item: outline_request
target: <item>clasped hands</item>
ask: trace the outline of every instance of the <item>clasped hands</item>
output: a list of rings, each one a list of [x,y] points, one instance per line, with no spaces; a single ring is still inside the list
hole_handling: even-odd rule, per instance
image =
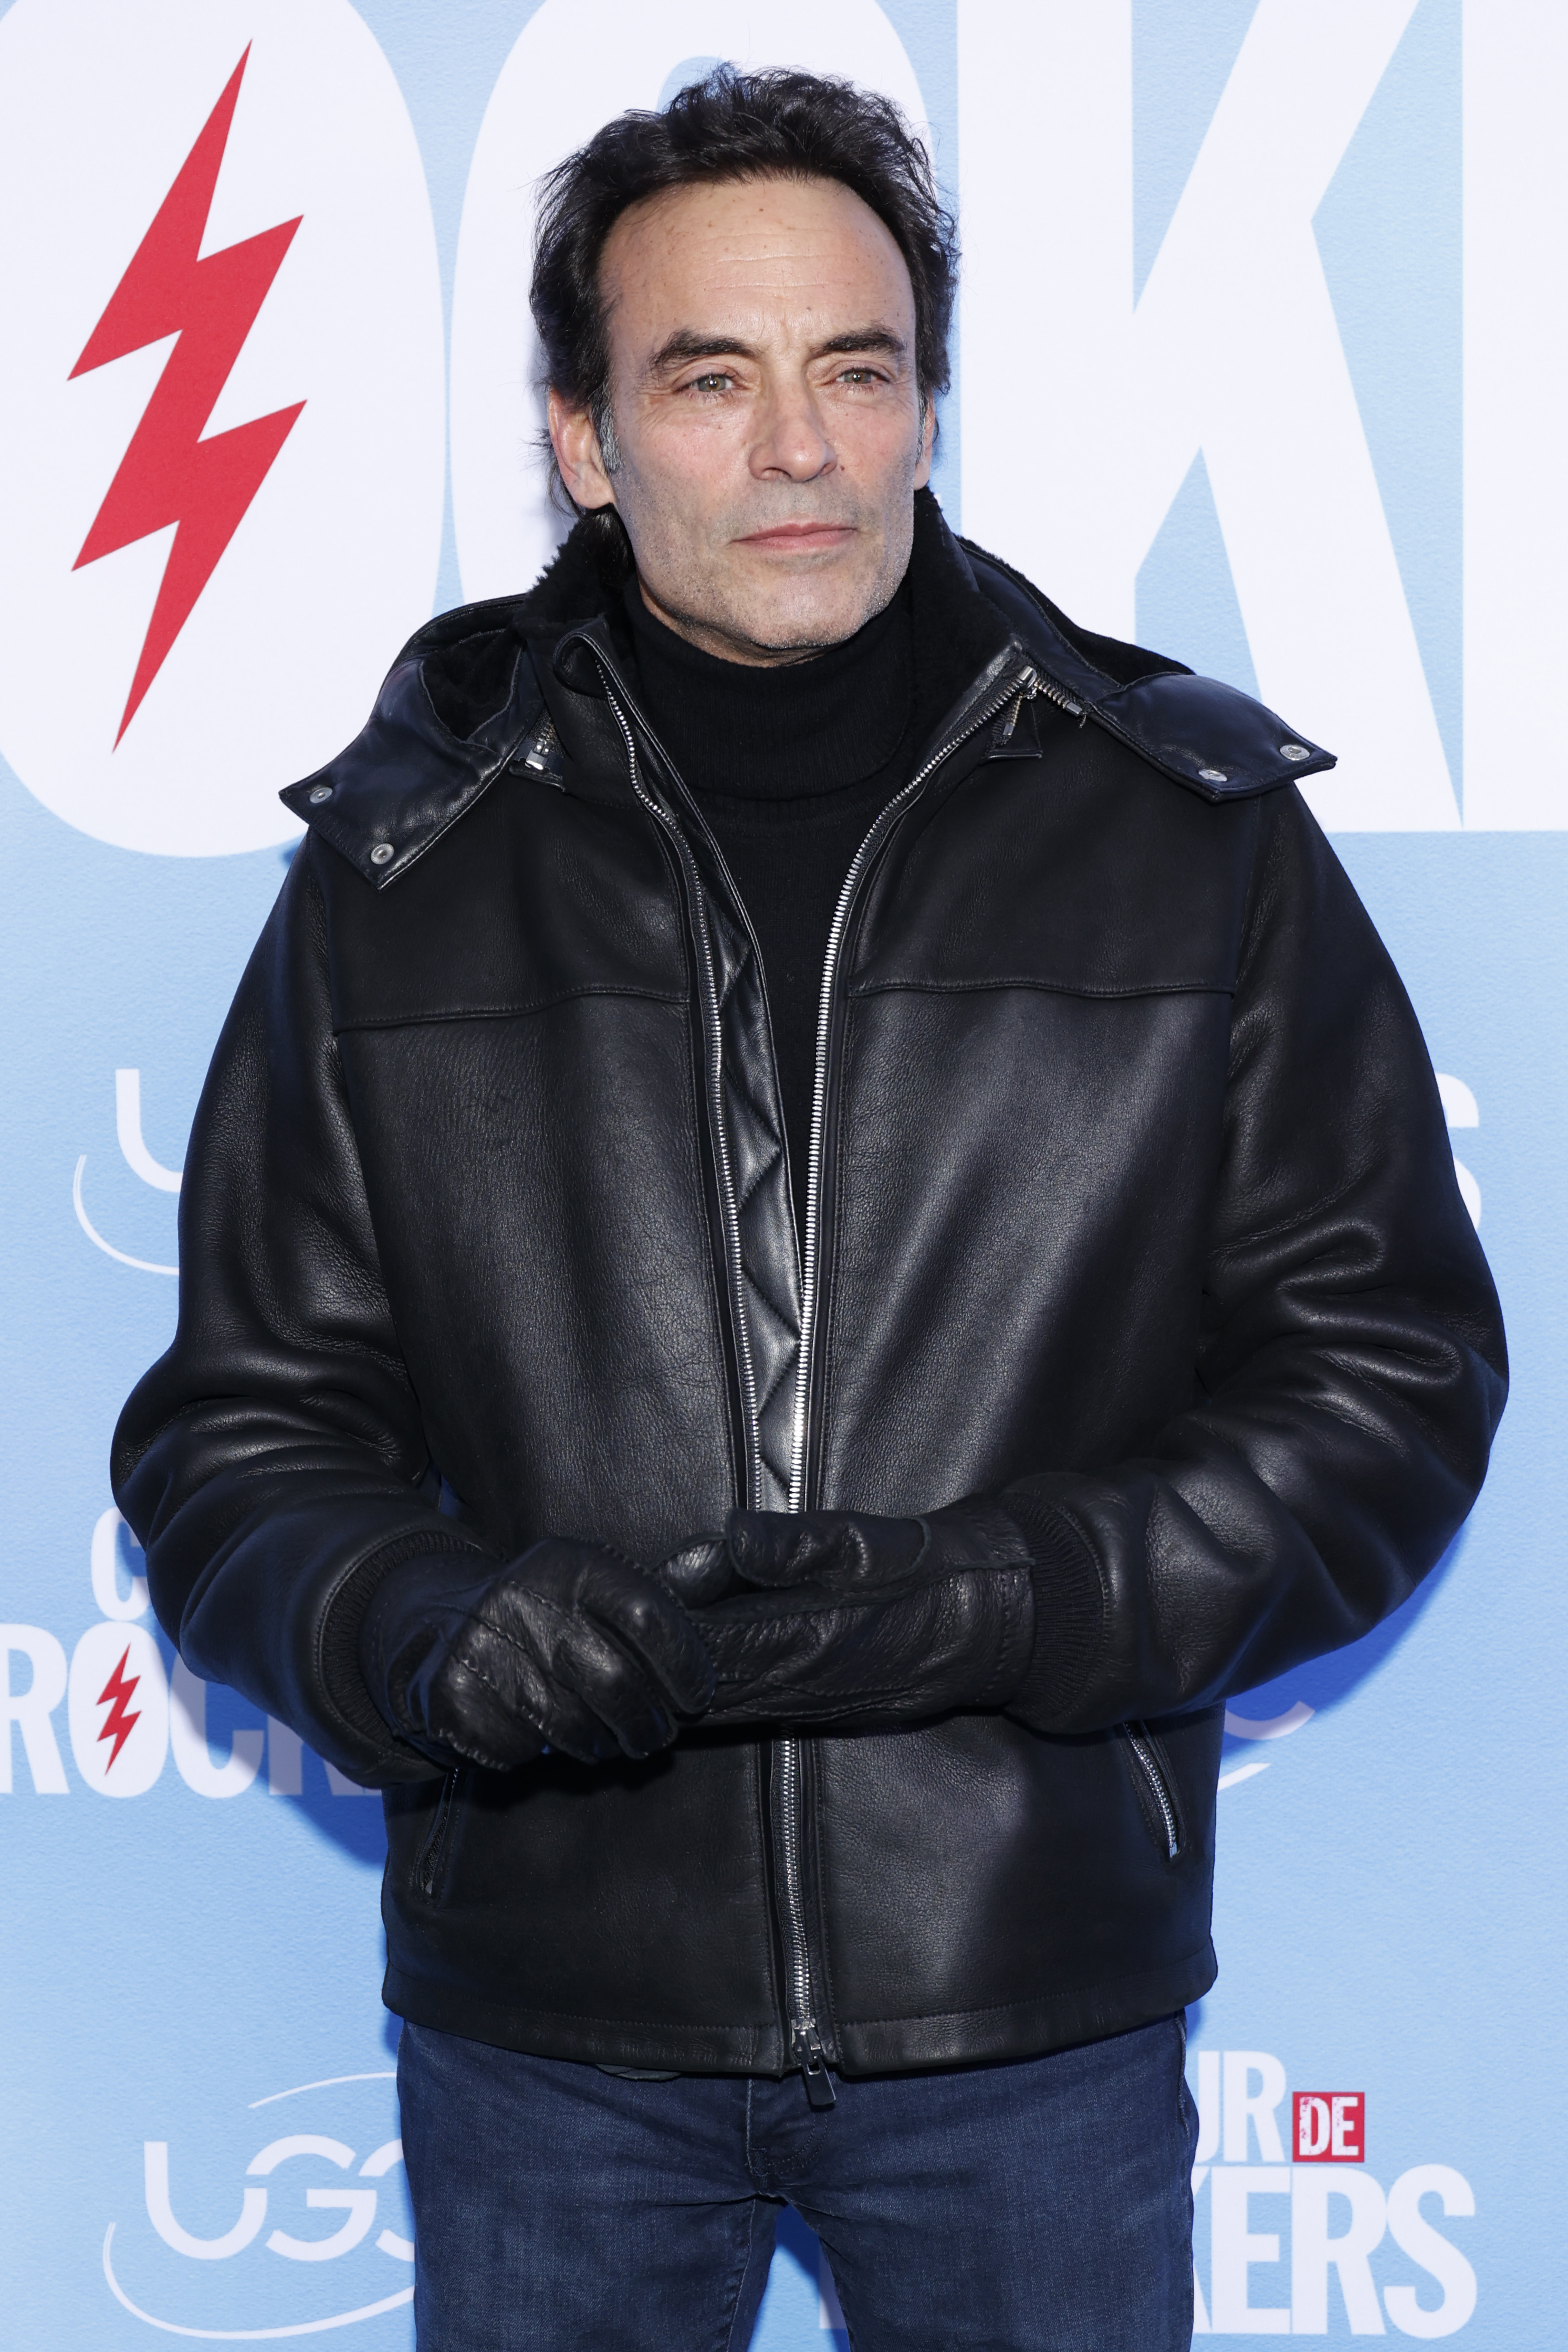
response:
[[[652,1755],[697,1719],[718,1726],[899,1725],[958,1708],[1002,1706],[1024,1677],[1034,1646],[1034,1611],[1029,1541],[1007,1511],[980,1497],[915,1520],[843,1513],[733,1512],[725,1536],[688,1541],[651,1571],[591,1541],[548,1537],[500,1570],[474,1570],[459,1554],[420,1556],[387,1571],[371,1601],[359,1638],[359,1662],[377,1709],[405,1742],[445,1765],[459,1758],[495,1770],[525,1765],[549,1748],[587,1763]]]

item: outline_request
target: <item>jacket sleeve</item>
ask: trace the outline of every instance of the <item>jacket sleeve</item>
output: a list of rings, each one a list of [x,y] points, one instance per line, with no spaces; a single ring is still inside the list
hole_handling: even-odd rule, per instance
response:
[[[1234,1004],[1224,1131],[1215,1188],[1192,1406],[1161,1431],[1145,1455],[1091,1475],[1046,1475],[1019,1482],[1004,1496],[1036,1540],[1037,1662],[1012,1711],[1051,1731],[1082,1731],[1213,1702],[1357,1638],[1404,1601],[1438,1559],[1474,1503],[1507,1391],[1506,1358],[1499,1300],[1457,1182],[1436,1083],[1414,1013],[1381,941],[1318,826],[1292,787],[1265,803]]]
[[[180,1307],[175,1339],[128,1399],[112,1443],[112,1485],[120,1507],[146,1550],[149,1588],[158,1619],[195,1673],[232,1686],[297,1730],[327,1759],[368,1784],[428,1777],[438,1768],[398,1741],[372,1706],[354,1660],[360,1622],[381,1574],[407,1557],[447,1550],[491,1558],[472,1532],[439,1514],[429,1494],[428,1451],[382,1282],[330,1014],[323,906],[313,861],[324,853],[308,838],[297,855],[224,1027],[193,1125],[180,1207]]]

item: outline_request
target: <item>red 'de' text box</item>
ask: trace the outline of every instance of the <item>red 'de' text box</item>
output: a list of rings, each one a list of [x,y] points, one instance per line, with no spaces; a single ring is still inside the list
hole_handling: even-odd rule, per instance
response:
[[[1356,2093],[1297,2093],[1293,2095],[1292,2158],[1297,2162],[1364,2163],[1364,2094]]]

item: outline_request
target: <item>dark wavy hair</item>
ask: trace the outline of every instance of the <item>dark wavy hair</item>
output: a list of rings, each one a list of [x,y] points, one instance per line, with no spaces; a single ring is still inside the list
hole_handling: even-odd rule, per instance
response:
[[[782,68],[749,74],[725,63],[678,91],[663,111],[629,110],[615,118],[546,176],[541,190],[529,299],[549,383],[570,405],[589,408],[607,455],[613,450],[607,314],[599,278],[604,245],[616,221],[632,205],[676,187],[773,177],[834,180],[852,189],[883,222],[905,260],[915,298],[916,382],[923,399],[946,391],[950,376],[947,340],[956,287],[957,248],[955,220],[939,200],[928,153],[890,99],[840,79]],[[569,508],[574,506],[552,460],[552,489]],[[606,509],[604,520],[617,537],[620,519]]]

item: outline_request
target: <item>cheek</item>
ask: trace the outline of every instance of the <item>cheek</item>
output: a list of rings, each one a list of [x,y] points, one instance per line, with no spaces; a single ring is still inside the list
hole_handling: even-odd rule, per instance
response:
[[[846,400],[834,421],[834,440],[842,453],[857,452],[868,466],[891,471],[915,461],[923,446],[923,415],[912,402],[856,404]]]
[[[636,437],[634,452],[640,474],[654,494],[702,499],[736,466],[744,466],[747,447],[744,422],[734,411],[694,410],[684,412],[664,412],[648,420]]]

